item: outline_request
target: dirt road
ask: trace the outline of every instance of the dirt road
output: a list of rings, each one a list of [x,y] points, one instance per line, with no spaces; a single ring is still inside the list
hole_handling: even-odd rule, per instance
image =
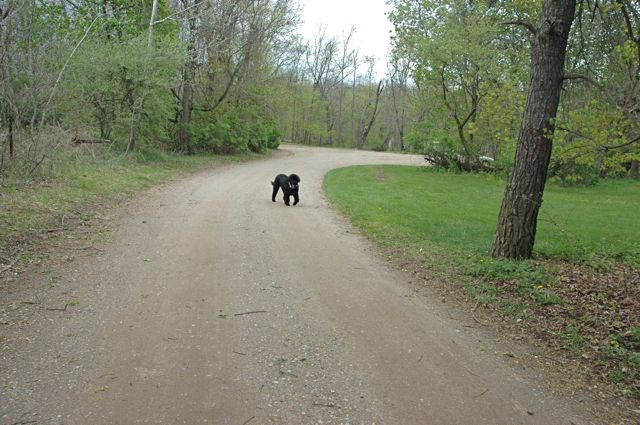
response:
[[[272,158],[200,173],[151,191],[129,204],[98,253],[34,274],[7,291],[0,315],[2,336],[0,420],[2,424],[328,424],[448,425],[459,424],[589,424],[575,414],[577,407],[548,393],[533,372],[524,369],[503,353],[510,351],[444,303],[415,293],[408,284],[409,276],[388,267],[375,249],[328,206],[321,189],[323,175],[332,168],[361,163],[420,164],[420,157],[286,146]],[[301,175],[300,204],[294,208],[270,201],[270,182],[277,173],[295,173]]]

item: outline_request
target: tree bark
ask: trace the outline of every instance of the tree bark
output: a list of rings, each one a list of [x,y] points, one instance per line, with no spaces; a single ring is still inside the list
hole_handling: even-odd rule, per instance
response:
[[[154,27],[157,16],[158,2],[158,0],[153,0],[151,15],[148,30],[148,47],[151,48],[153,43],[153,27]]]
[[[384,88],[383,83],[385,82],[381,79],[377,86],[375,96],[374,107],[371,115],[367,124],[364,125],[360,134],[357,144],[357,149],[363,149],[366,143],[368,136],[377,116],[380,97]]]
[[[8,138],[9,148],[10,158],[14,160],[14,141],[13,134],[14,136],[13,127],[13,120],[14,122],[13,114],[8,114]]]
[[[576,0],[544,0],[540,22],[532,41],[531,65],[529,89],[520,131],[513,170],[510,175],[499,215],[496,233],[490,252],[492,257],[504,257],[510,259],[520,259],[531,258],[536,234],[537,218],[545,186],[552,147],[551,137],[554,130],[553,120],[556,116],[563,82],[565,57],[569,33],[574,17],[576,4]]]
[[[182,83],[180,121],[178,136],[178,140],[180,148],[183,152],[191,153],[191,140],[189,126],[192,117],[194,92],[193,87],[195,83],[196,64],[196,21],[197,15],[193,8],[185,8],[189,9],[188,18],[188,38],[187,57],[183,72]]]

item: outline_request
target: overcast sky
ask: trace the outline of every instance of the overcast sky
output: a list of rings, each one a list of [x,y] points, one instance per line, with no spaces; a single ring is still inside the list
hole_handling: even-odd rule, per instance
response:
[[[375,57],[377,62],[376,73],[378,77],[384,76],[386,69],[386,57],[390,44],[389,38],[392,26],[388,21],[385,14],[389,9],[384,0],[300,0],[303,6],[302,17],[303,22],[299,30],[304,37],[312,40],[317,33],[319,25],[327,24],[327,35],[336,35],[341,41],[343,33],[347,34],[353,25],[356,29],[353,47],[359,47],[361,58],[366,55]]]

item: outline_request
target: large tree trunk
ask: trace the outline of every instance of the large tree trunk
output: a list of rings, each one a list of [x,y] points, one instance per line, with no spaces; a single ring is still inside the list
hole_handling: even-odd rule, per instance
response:
[[[571,25],[574,18],[576,0],[544,0],[539,27],[536,31],[531,25],[526,26],[533,32],[530,79],[528,95],[520,131],[514,166],[510,175],[500,211],[496,233],[490,252],[492,257],[505,257],[509,259],[522,259],[531,257],[536,234],[537,218],[542,199],[552,148],[551,136],[554,130],[553,120],[557,112],[563,80],[566,49]]]

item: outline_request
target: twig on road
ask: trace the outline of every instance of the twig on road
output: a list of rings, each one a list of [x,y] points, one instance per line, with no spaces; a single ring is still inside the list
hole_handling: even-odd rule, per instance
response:
[[[298,378],[298,375],[295,374],[291,372],[287,371],[279,370],[281,371],[279,371],[281,375],[288,375],[293,377]]]
[[[261,313],[265,313],[268,311],[264,310],[258,310],[254,311],[250,311],[241,313],[237,313],[233,315],[235,316],[238,316],[254,314]]]
[[[489,390],[489,388],[486,389],[481,393],[473,397],[475,399],[480,397],[487,393]]]
[[[322,407],[333,408],[339,408],[341,407],[334,404],[327,404],[314,402],[313,405],[314,406]]]
[[[46,308],[46,310],[51,311],[66,311],[69,304],[70,303],[66,303],[64,307],[62,308]]]
[[[247,420],[242,424],[245,425],[246,425],[254,419],[257,417],[253,416]]]

